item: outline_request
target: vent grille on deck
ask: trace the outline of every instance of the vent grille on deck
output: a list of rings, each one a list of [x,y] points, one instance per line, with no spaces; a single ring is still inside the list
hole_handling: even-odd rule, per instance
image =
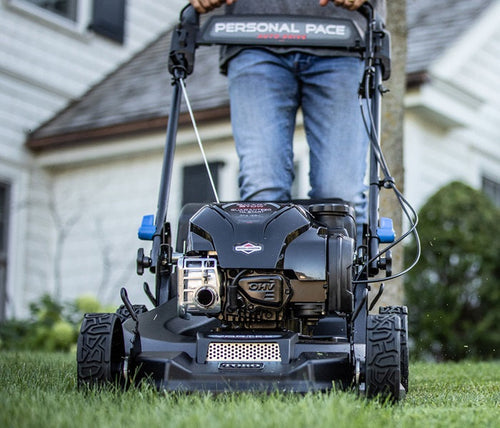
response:
[[[250,361],[254,362],[269,361],[276,361],[281,362],[281,357],[279,345],[278,343],[218,343],[214,342],[209,344],[207,356],[207,361],[242,361],[246,362]]]

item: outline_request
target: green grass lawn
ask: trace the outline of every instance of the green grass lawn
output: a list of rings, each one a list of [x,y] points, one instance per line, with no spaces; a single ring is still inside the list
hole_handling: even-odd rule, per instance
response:
[[[204,427],[209,428],[278,427],[282,428],[301,427],[307,428],[334,427],[500,427],[500,362],[447,364],[414,363],[410,367],[410,392],[403,403],[395,405],[383,404],[358,397],[352,393],[336,392],[304,395],[280,394],[269,395],[251,394],[225,394],[214,396],[203,394],[161,394],[148,387],[127,390],[81,391],[76,388],[76,365],[74,355],[0,352],[0,427],[148,427]]]

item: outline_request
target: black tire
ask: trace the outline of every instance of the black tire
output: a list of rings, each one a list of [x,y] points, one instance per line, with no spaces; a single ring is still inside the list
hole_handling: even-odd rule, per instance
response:
[[[379,307],[379,314],[397,314],[401,321],[400,339],[401,349],[401,382],[407,393],[409,389],[409,358],[408,335],[408,308],[405,306],[389,306],[385,307]]]
[[[393,401],[399,401],[402,397],[400,388],[401,384],[401,355],[400,336],[401,322],[398,315],[388,314],[382,315],[369,315],[367,319],[366,368],[365,374],[366,392],[368,397],[375,397],[388,398]]]
[[[77,345],[77,376],[79,385],[103,385],[109,383],[122,383],[122,367],[124,355],[125,355],[123,334],[120,319],[118,315],[113,313],[94,313],[90,314],[85,314],[81,327]]]
[[[126,321],[126,320],[130,318],[130,313],[126,306],[124,305],[120,305],[116,312],[122,323]],[[136,314],[140,314],[148,311],[146,305],[138,304],[135,305],[132,305],[133,309]]]

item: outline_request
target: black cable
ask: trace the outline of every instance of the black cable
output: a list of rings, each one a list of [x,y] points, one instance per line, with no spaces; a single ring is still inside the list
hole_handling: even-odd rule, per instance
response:
[[[369,118],[367,119],[363,105],[362,98],[360,96],[360,108],[364,126],[377,161],[382,170],[385,178],[381,182],[385,188],[392,189],[410,225],[409,230],[392,243],[380,251],[363,265],[353,283],[355,284],[362,283],[367,284],[393,280],[407,273],[417,264],[421,254],[421,245],[418,233],[416,227],[418,223],[418,215],[412,206],[399,190],[394,182],[385,158],[381,149],[379,138],[374,125],[374,120],[369,103],[369,97],[365,96]],[[407,238],[412,233],[416,239],[417,250],[415,258],[413,262],[409,267],[398,273],[382,279],[360,280],[359,278],[363,271],[374,261],[378,259],[384,254]],[[365,94],[369,94],[369,79],[366,79],[365,86]]]

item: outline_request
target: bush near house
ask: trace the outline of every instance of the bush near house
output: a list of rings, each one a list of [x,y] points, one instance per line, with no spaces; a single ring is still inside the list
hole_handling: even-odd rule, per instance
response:
[[[481,192],[459,182],[452,182],[435,193],[422,208],[419,214],[419,230],[422,246],[422,255],[419,263],[406,277],[405,288],[408,305],[411,309],[409,321],[409,327],[414,343],[413,355],[417,357],[433,357],[438,360],[458,360],[468,357],[479,359],[499,358],[500,351],[500,210]],[[407,250],[409,258],[415,252],[414,242]]]
[[[23,350],[62,351],[66,352],[71,350],[76,344],[79,328],[85,312],[108,312],[93,296],[82,296],[70,303],[61,303],[46,294],[37,302],[30,305],[30,318],[23,320],[10,320],[0,323],[0,350]]]

